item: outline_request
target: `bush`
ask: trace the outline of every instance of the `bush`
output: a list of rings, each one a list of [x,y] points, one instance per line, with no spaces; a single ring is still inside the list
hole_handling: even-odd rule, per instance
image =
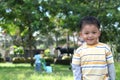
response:
[[[30,63],[33,62],[33,64],[35,60],[33,59],[32,61],[31,57],[27,57],[29,58],[26,58],[26,63]]]
[[[26,59],[26,63],[30,63],[31,62],[31,58],[29,57],[27,58]]]
[[[0,57],[0,62],[5,62],[4,58]]]
[[[50,63],[50,64],[54,62],[54,61],[53,57],[44,57],[44,58],[46,62],[46,63]]]
[[[56,64],[69,65],[70,65],[71,61],[71,56],[65,56],[67,55],[64,56],[60,59],[58,58],[55,63]]]
[[[72,58],[69,56],[64,56],[63,55],[62,60],[70,60]]]
[[[56,64],[69,65],[70,65],[71,60],[70,62],[70,60],[65,60],[57,59],[55,63]]]
[[[1,59],[2,55],[0,52],[0,57]]]
[[[14,54],[17,55],[22,56],[20,55],[24,54],[24,52],[23,47],[19,46],[21,47],[13,46],[14,48]]]
[[[25,58],[23,57],[14,57],[12,60],[13,63],[25,63]]]
[[[50,49],[46,49],[44,52],[45,56],[50,56]]]

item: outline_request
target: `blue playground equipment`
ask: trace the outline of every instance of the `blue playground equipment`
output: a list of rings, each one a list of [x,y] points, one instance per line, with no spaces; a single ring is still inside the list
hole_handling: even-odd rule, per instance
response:
[[[52,71],[52,67],[51,66],[47,66],[46,63],[45,59],[41,59],[42,69],[46,71],[47,73],[51,73]]]
[[[45,59],[41,58],[43,59],[41,59],[42,69],[46,71],[46,63]]]

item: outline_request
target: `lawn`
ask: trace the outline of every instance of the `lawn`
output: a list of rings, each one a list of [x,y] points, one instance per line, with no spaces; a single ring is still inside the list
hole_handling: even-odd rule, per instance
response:
[[[73,80],[72,71],[67,68],[70,66],[56,65],[52,65],[53,69],[53,73],[47,73],[43,71],[42,73],[38,73],[34,71],[34,68],[29,65],[31,64],[19,64],[5,63],[0,63],[0,80]]]
[[[116,80],[120,80],[120,62],[116,62],[118,63],[115,63],[116,73]]]
[[[0,80],[73,80],[73,78],[72,71],[67,68],[70,66],[58,65],[52,65],[53,69],[53,73],[45,73],[47,72],[38,73],[34,71],[34,67],[31,67],[30,64],[20,64],[4,63],[0,63]],[[116,80],[120,80],[120,63],[115,63],[116,69],[116,76],[117,76]]]

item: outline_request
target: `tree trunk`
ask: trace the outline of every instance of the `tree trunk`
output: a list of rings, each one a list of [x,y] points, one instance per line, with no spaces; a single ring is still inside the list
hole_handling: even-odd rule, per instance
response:
[[[32,34],[31,27],[29,27],[29,42],[28,40],[29,50],[31,52],[29,52],[31,59],[31,66],[35,65],[34,64],[33,58],[32,45]]]
[[[69,33],[67,33],[67,39],[66,37],[67,47],[67,51],[68,49],[67,53],[68,51],[67,55],[70,56],[69,53],[70,55],[69,50]]]
[[[58,47],[58,37],[56,33],[55,35],[56,43],[56,47]]]

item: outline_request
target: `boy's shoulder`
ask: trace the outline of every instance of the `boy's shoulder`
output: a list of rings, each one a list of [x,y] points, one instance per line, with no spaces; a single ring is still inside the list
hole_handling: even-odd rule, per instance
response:
[[[97,46],[109,48],[110,46],[108,44],[99,42],[99,44]]]
[[[80,50],[86,49],[86,43],[84,43],[74,51],[78,52],[82,51]]]
[[[95,47],[107,48],[110,49],[110,46],[109,45],[105,43],[99,42]],[[76,51],[78,51],[88,48],[88,45],[87,47],[86,43],[82,44],[81,46],[76,49]]]
[[[99,48],[103,48],[108,51],[111,51],[110,45],[109,45],[105,43],[101,43],[101,42],[95,47]]]

